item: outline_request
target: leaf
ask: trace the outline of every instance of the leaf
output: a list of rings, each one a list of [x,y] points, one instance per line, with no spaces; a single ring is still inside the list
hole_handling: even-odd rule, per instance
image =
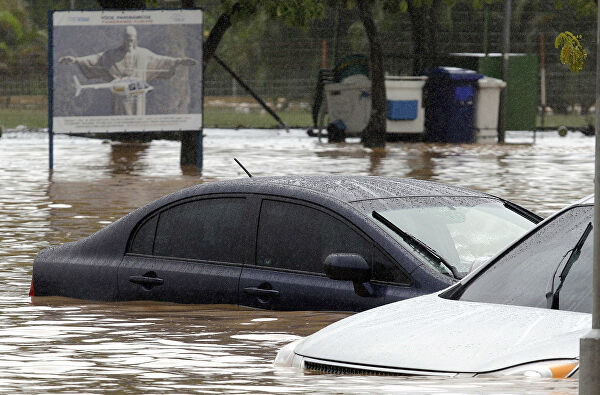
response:
[[[567,30],[558,35],[555,40],[555,48],[559,48],[562,44],[560,55],[561,63],[568,65],[571,72],[576,73],[583,69],[584,62],[587,57],[587,52],[582,46],[580,41],[582,37],[581,35],[577,36]]]
[[[10,11],[0,10],[0,24],[4,29],[5,32],[9,32],[12,36],[12,41],[19,41],[23,34],[23,28],[21,23]],[[7,39],[4,36],[3,39]]]

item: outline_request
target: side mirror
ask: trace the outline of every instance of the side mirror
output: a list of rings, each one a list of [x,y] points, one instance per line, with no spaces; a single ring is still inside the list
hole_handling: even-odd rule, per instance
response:
[[[357,254],[348,254],[340,253],[338,254],[332,254],[327,257],[324,262],[324,271],[327,276],[328,277],[335,280],[350,281],[362,284],[370,281],[371,277],[371,269],[365,259],[361,256]]]

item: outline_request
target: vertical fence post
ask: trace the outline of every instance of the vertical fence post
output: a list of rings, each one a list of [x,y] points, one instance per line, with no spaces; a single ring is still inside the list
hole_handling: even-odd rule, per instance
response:
[[[597,394],[600,387],[600,198],[600,139],[596,131],[595,148],[594,204],[594,210],[593,227],[594,231],[593,240],[593,279],[592,330],[580,339],[580,361],[579,384],[579,393],[584,395],[591,394]],[[600,47],[598,44],[596,55],[596,107],[595,130],[600,130]],[[600,39],[600,7],[598,7],[597,24],[597,44]]]
[[[507,84],[507,86],[501,91],[500,102],[500,113],[498,129],[498,143],[504,143],[505,141],[507,110],[507,103],[508,80],[509,61],[510,51],[510,29],[512,12],[511,11],[511,0],[505,0],[504,11],[503,42],[502,74],[502,78]]]
[[[199,133],[197,135],[197,150],[196,165],[198,169],[202,169],[203,167],[203,129],[200,129]]]
[[[52,112],[53,108],[53,14],[51,9],[48,13],[48,84],[48,126],[49,148],[49,170],[53,170],[53,116]]]

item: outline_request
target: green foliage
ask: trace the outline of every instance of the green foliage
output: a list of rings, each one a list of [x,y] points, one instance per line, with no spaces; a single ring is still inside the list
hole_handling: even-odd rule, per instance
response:
[[[43,69],[45,63],[46,49],[46,42],[45,35],[34,26],[24,6],[24,2],[20,0],[0,0],[0,72],[11,74],[19,74],[30,69],[33,70]]]
[[[382,5],[385,12],[391,13],[406,12],[408,11],[409,3],[414,7],[419,8],[424,6],[429,7],[433,7],[433,0],[382,0]],[[484,5],[488,5],[496,2],[500,0],[443,0],[442,2],[444,7],[450,8],[454,7],[459,1],[470,3],[474,9],[481,9]]]
[[[475,9],[479,9],[483,8],[484,5],[490,5],[496,1],[497,0],[472,0],[472,7]]]
[[[145,0],[146,8],[149,9],[154,9],[161,8],[162,6],[162,4],[157,0]]]
[[[23,34],[23,29],[22,25],[17,18],[10,12],[6,10],[0,10],[0,36],[5,42],[13,44],[17,42],[22,38]]]
[[[326,2],[318,0],[289,0],[285,1],[271,0],[221,0],[223,13],[232,15],[232,21],[234,24],[241,20],[244,20],[256,14],[258,9],[264,10],[271,18],[280,20],[290,26],[295,26],[304,28],[308,28],[311,22],[324,16]]]
[[[556,9],[560,10],[567,6],[573,8],[575,8],[580,15],[595,15],[597,11],[597,6],[596,1],[592,0],[554,0],[554,5]]]
[[[569,66],[570,71],[576,73],[583,69],[584,62],[587,57],[587,52],[580,43],[582,36],[577,36],[566,30],[558,35],[555,40],[555,48],[559,48],[562,44],[562,47],[560,55],[561,63]]]
[[[418,8],[424,6],[429,7],[433,6],[433,0],[383,0],[383,9],[387,12],[393,13],[400,12],[404,12],[408,11],[408,4],[411,3],[411,5]],[[480,9],[486,4],[491,4],[496,2],[500,0],[464,0],[462,1],[470,2],[472,7],[475,9]],[[443,0],[443,5],[450,8],[454,7],[459,0]]]
[[[281,20],[288,25],[301,27],[307,29],[312,21],[322,18],[325,12],[325,5],[322,1],[316,0],[289,0],[284,2],[273,0],[263,0],[259,2],[265,9],[268,15]]]

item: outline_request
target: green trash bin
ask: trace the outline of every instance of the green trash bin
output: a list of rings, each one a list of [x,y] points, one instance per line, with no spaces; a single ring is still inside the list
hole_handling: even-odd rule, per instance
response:
[[[334,67],[333,72],[333,78],[334,82],[341,82],[345,79],[351,76],[358,75],[363,75],[369,78],[369,59],[367,56],[360,54],[353,54],[345,57]]]
[[[539,60],[537,55],[517,53],[511,53],[509,57],[509,66],[508,75],[506,80],[507,86],[506,130],[535,130],[539,99]],[[502,79],[502,53],[491,53],[487,55],[480,53],[455,53],[449,55],[444,61],[447,65],[475,70],[485,76]]]

